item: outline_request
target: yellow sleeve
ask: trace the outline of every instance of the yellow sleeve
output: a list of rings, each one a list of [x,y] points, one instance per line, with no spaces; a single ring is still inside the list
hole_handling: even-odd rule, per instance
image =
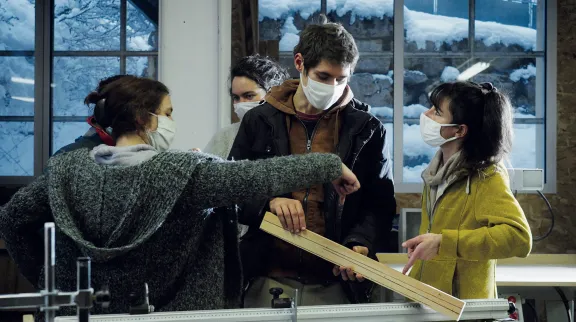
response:
[[[470,260],[484,260],[517,257],[526,257],[530,253],[532,245],[532,235],[523,210],[509,188],[506,174],[501,171],[507,171],[501,169],[479,184],[473,204],[473,212],[476,219],[483,227],[471,230],[443,230],[439,255]]]

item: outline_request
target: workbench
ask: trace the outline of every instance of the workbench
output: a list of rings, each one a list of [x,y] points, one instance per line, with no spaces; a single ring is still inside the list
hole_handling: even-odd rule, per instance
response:
[[[574,300],[576,296],[576,254],[532,254],[526,258],[514,258],[497,260],[496,282],[500,296],[511,294],[517,294],[526,299],[533,299],[546,302],[548,321],[561,322],[567,321],[564,306],[554,288],[559,287],[564,291],[571,304],[572,321],[574,321]],[[377,254],[378,260],[388,265],[394,269],[400,271],[408,261],[407,254]]]

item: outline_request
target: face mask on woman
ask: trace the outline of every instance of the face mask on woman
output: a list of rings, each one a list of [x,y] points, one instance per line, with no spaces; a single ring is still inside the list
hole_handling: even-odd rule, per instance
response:
[[[234,110],[237,115],[241,120],[247,112],[253,108],[258,106],[264,103],[263,99],[262,101],[247,102],[243,102],[235,103],[234,106]]]
[[[150,142],[150,145],[160,152],[163,152],[169,149],[170,146],[174,139],[176,132],[176,126],[175,121],[166,116],[150,113],[158,118],[158,125],[156,130],[146,132]]]
[[[422,138],[424,142],[431,146],[435,147],[439,147],[448,142],[453,141],[457,139],[457,137],[453,137],[446,139],[441,135],[441,131],[442,127],[448,127],[459,126],[456,124],[442,124],[435,121],[423,113],[420,116],[420,129]]]

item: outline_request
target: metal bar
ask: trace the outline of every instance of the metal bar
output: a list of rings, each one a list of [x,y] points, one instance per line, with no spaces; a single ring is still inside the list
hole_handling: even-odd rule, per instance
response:
[[[404,67],[404,46],[405,41],[404,28],[404,0],[394,0],[394,11],[393,15],[394,23],[393,30],[394,28],[394,55],[393,60],[394,62],[393,77],[394,82],[393,87],[394,92],[393,95],[394,104],[393,115],[393,130],[394,134],[393,149],[393,174],[396,182],[403,182],[403,109],[404,101],[403,103]]]
[[[127,0],[121,0],[120,7],[120,22],[121,26],[120,33],[120,74],[126,74],[126,46],[127,14]]]
[[[86,116],[54,116],[53,119],[54,122],[86,122],[86,121],[89,116],[88,115]]]
[[[325,15],[327,15],[327,0],[321,0],[321,8],[320,12]]]
[[[4,310],[7,309],[35,309],[42,306],[45,300],[43,295],[39,293],[23,293],[25,294],[4,295],[0,295],[0,309]]]
[[[44,229],[45,239],[45,291],[45,306],[42,308],[45,312],[46,321],[50,322],[54,321],[55,315],[55,307],[54,294],[56,290],[55,285],[55,245],[55,223],[45,223]]]
[[[0,295],[0,310],[27,309],[36,309],[44,307],[46,299],[46,295],[42,293],[25,293],[19,294]],[[74,301],[75,293],[71,293],[59,293],[53,296],[54,301],[53,303],[57,306],[72,306],[76,305]]]
[[[90,258],[79,258],[77,261],[77,290],[80,295],[84,290],[89,292],[86,294],[90,294],[91,282],[91,271]],[[77,307],[78,318],[78,322],[89,322],[90,318],[89,316],[90,310],[91,305],[86,305],[87,303],[82,303]],[[90,299],[88,297],[88,302]]]
[[[35,118],[34,116],[1,116],[0,114],[0,122],[33,122]],[[53,116],[52,119],[53,122],[85,122],[88,117],[89,116]]]
[[[298,321],[324,321],[328,322],[345,321],[372,322],[385,322],[446,321],[447,317],[429,308],[415,303],[379,303],[377,304],[343,305],[321,306],[302,306],[298,308]],[[97,322],[143,322],[162,321],[166,322],[189,321],[224,321],[228,322],[237,321],[249,322],[278,321],[290,321],[293,315],[293,309],[234,309],[232,310],[217,310],[190,312],[159,312],[152,315],[102,315],[92,316],[91,320]],[[483,319],[504,319],[508,317],[507,311],[509,307],[508,301],[503,299],[493,300],[468,300],[460,321]],[[58,317],[55,322],[77,322],[77,317]]]
[[[129,57],[133,56],[137,57],[150,56],[158,56],[158,51],[127,51],[123,53],[120,51],[54,51],[53,55],[56,57],[117,57],[123,55]]]
[[[0,116],[0,122],[34,122],[35,116]]]
[[[469,0],[469,20],[468,18],[469,24],[469,42],[470,58],[473,59],[475,58],[475,20],[476,22],[475,15],[475,0]]]
[[[511,53],[489,52],[475,52],[473,57],[478,58],[494,59],[501,58],[514,58],[518,59],[531,58],[544,57],[545,53],[541,51],[537,52],[517,52]],[[437,58],[441,59],[450,58],[470,58],[470,52],[406,52],[404,54],[404,58]],[[381,58],[392,58],[395,54],[392,52],[362,52],[362,58],[370,57]],[[293,56],[291,52],[284,51],[279,53],[280,57],[284,58]]]
[[[44,54],[44,34],[43,29],[45,16],[44,13],[44,7],[40,2],[35,7],[35,29],[34,74],[34,119],[34,151],[33,155],[34,161],[34,171],[33,175],[39,175],[42,171],[43,167],[41,153],[42,155],[42,145],[43,105],[42,103],[43,91],[42,85],[44,68],[43,67],[44,62],[43,58]]]
[[[52,141],[52,124],[51,120],[52,112],[52,62],[53,58],[52,54],[54,48],[53,44],[54,26],[54,9],[55,5],[54,0],[47,0],[40,2],[44,5],[43,38],[43,50],[41,59],[43,60],[42,67],[43,68],[42,79],[36,86],[41,86],[42,94],[40,101],[42,104],[42,131],[34,134],[40,133],[42,140],[42,148],[40,156],[41,167],[34,175],[39,175],[43,170],[51,155]]]
[[[557,56],[557,16],[558,4],[557,0],[547,0],[546,4],[546,89],[545,94],[546,112],[546,132],[545,149],[546,153],[545,162],[545,193],[556,193],[557,187],[557,117]]]
[[[542,118],[514,118],[513,122],[515,123],[513,124],[544,124],[546,119]],[[403,123],[406,124],[414,125],[415,124],[419,124],[419,118],[403,118]],[[395,119],[388,117],[378,117],[379,120],[384,123],[389,123],[395,120]]]
[[[14,56],[33,56],[35,55],[35,51],[26,51],[28,50],[16,51],[9,50],[7,51],[0,51],[0,57],[5,56],[9,56],[7,57]],[[41,9],[37,6],[36,9],[37,10]]]

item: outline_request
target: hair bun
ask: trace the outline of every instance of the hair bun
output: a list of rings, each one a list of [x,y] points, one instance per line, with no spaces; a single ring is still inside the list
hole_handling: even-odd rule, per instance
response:
[[[483,89],[489,92],[492,92],[496,90],[492,83],[488,82],[483,82],[485,83],[481,83],[480,85],[482,88]]]
[[[85,99],[84,102],[86,105],[92,104],[96,104],[101,98],[99,93],[95,91],[93,91],[88,94]]]

